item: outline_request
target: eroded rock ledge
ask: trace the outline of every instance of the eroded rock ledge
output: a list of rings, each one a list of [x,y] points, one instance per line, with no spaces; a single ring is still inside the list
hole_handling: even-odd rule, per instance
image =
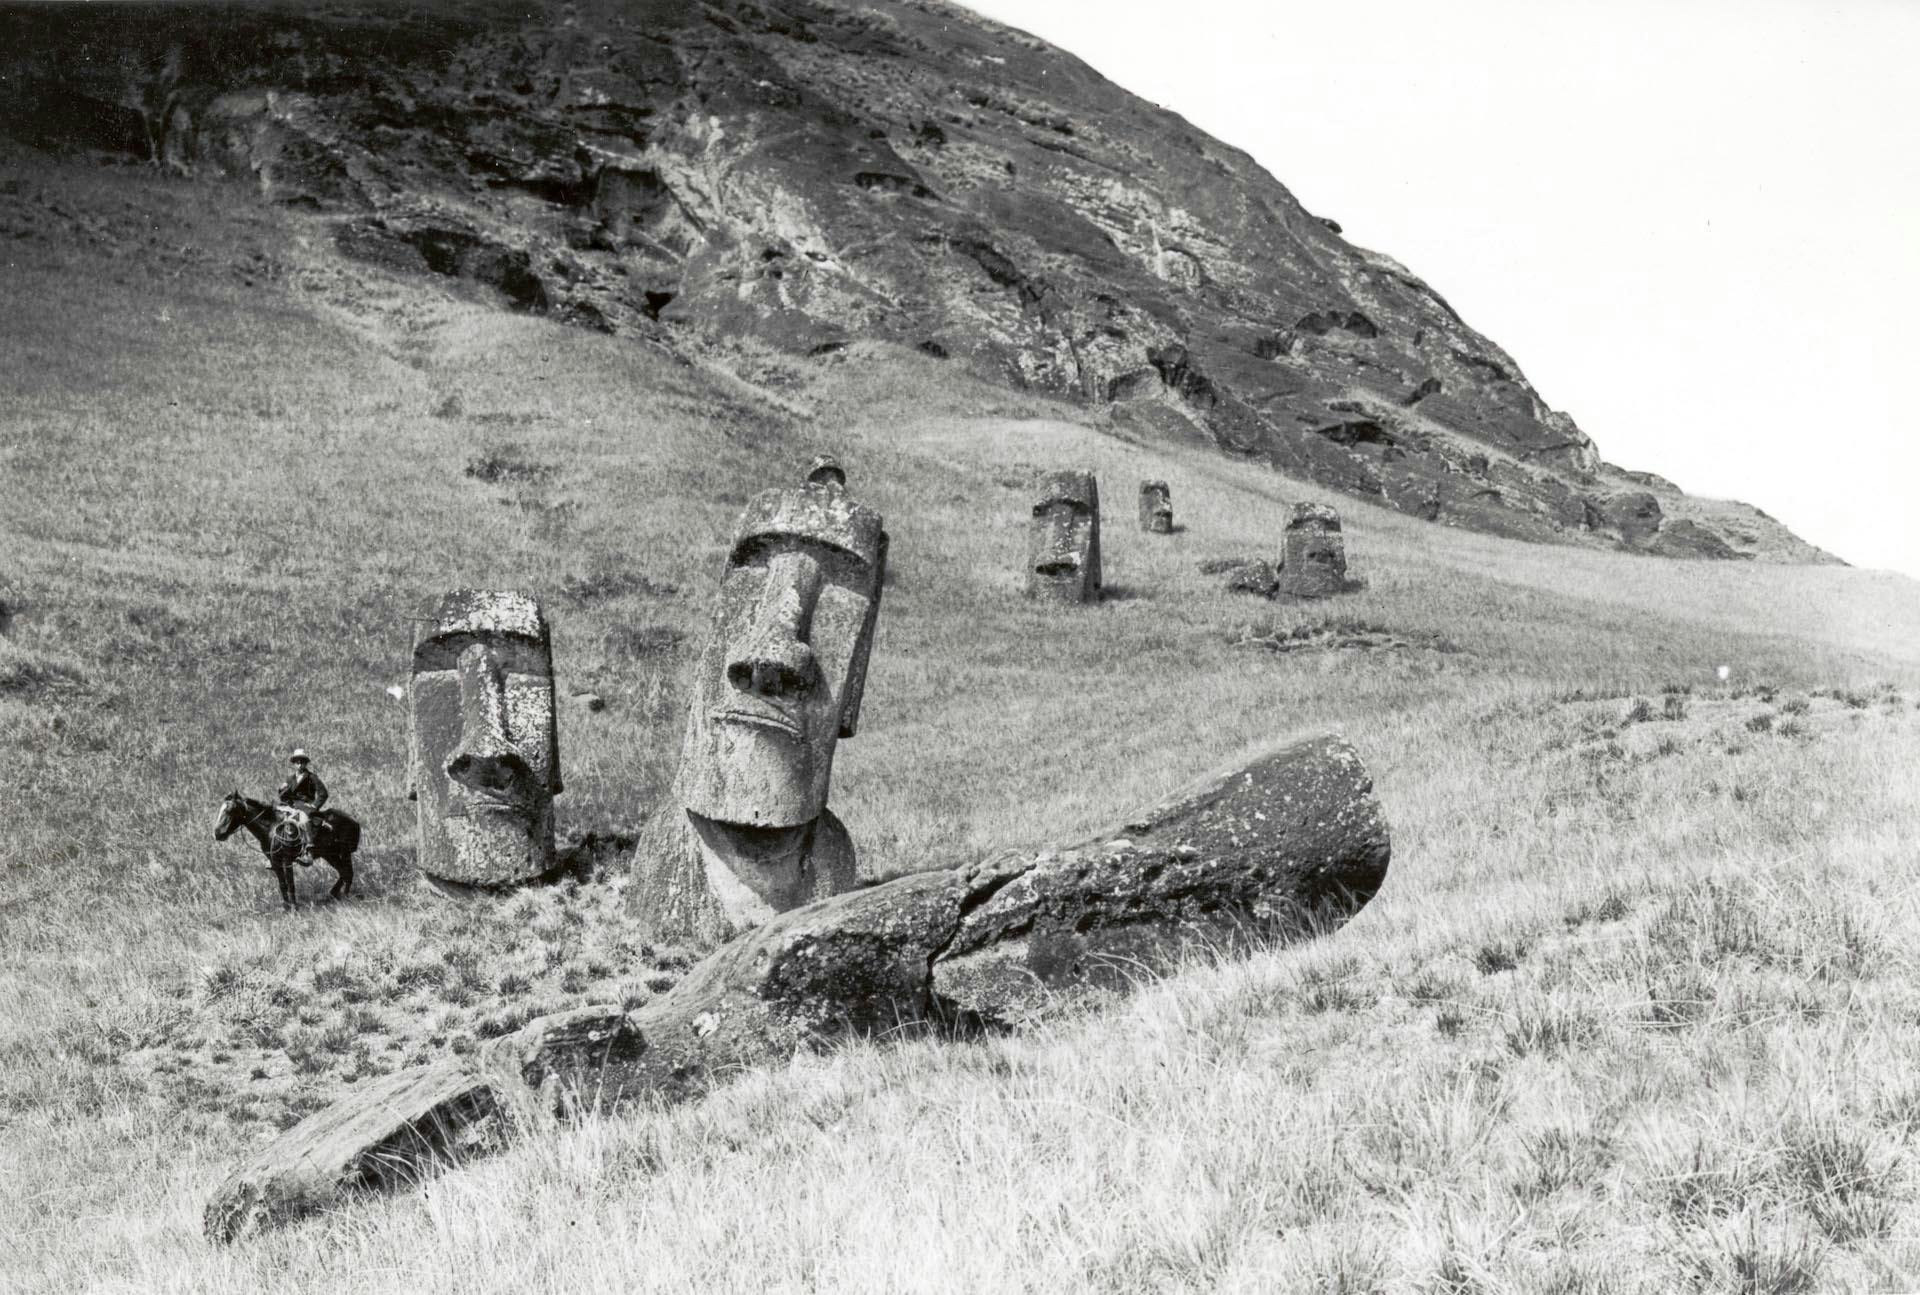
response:
[[[1072,847],[1007,853],[964,868],[914,875],[796,909],[720,947],[668,993],[634,1012],[591,1007],[544,1017],[472,1054],[401,1072],[363,1087],[284,1133],[231,1175],[205,1208],[206,1234],[224,1242],[344,1203],[359,1193],[402,1185],[568,1119],[584,1100],[604,1110],[694,1099],[738,1069],[776,1063],[797,1050],[910,1026],[968,1030],[1023,1022],[1050,1005],[1120,993],[1145,968],[1165,968],[1185,950],[1329,931],[1370,899],[1385,879],[1390,835],[1361,757],[1343,738],[1325,737],[1279,748],[1229,773],[1202,780],[1152,809]]]

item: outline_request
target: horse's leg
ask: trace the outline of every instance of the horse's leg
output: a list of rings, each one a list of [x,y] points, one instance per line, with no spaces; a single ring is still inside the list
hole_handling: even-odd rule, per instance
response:
[[[269,862],[279,886],[284,909],[290,911],[296,906],[296,891],[290,863],[276,860]]]
[[[329,899],[345,899],[350,893],[354,874],[351,854],[338,859],[328,857],[326,861],[336,872],[336,880],[330,892]]]

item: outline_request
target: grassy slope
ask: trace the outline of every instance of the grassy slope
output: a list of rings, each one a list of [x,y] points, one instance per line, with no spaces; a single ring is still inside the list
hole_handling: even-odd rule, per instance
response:
[[[977,389],[934,360],[868,351],[813,363],[725,353],[748,386],[601,338],[338,272],[266,212],[209,213],[198,190],[114,176],[81,196],[127,215],[120,258],[62,239],[14,243],[0,318],[0,597],[29,606],[0,653],[0,1114],[0,1287],[216,1290],[739,1289],[1670,1289],[1687,1281],[1783,1290],[1899,1285],[1920,1267],[1910,1137],[1920,1122],[1914,965],[1920,602],[1910,581],[1864,571],[1673,563],[1504,543],[1345,502],[1350,560],[1370,588],[1334,607],[1276,607],[1226,595],[1201,558],[1271,553],[1294,482],[1213,457],[1132,446],[1055,408]],[[1176,977],[1115,1011],[980,1045],[856,1050],[747,1080],[695,1110],[595,1125],[389,1201],[227,1252],[198,1240],[198,1207],[234,1157],[356,1078],[502,1030],[536,1007],[655,993],[684,961],[633,933],[604,889],[549,891],[496,908],[452,909],[419,893],[406,866],[400,706],[412,606],[451,584],[527,584],[549,596],[563,683],[607,696],[605,713],[563,715],[564,829],[631,828],[671,774],[684,684],[731,519],[752,489],[790,480],[815,449],[833,449],[890,523],[894,564],[860,737],[842,747],[834,800],[877,874],[941,865],[1002,845],[1070,837],[1274,738],[1333,726],[1362,746],[1397,835],[1387,891],[1338,937]],[[265,790],[290,744],[304,743],[374,844],[357,903],[281,916],[251,848],[207,839],[220,793]],[[1095,465],[1108,492],[1107,604],[1067,615],[1018,598],[1027,476],[1054,464]],[[1241,641],[1337,618],[1379,626],[1404,650],[1274,652]],[[1167,478],[1183,533],[1152,541],[1131,528],[1132,483]],[[143,212],[195,245],[171,259],[138,242]],[[477,459],[532,473],[486,484],[462,474]],[[278,260],[261,274],[235,268],[256,245]]]

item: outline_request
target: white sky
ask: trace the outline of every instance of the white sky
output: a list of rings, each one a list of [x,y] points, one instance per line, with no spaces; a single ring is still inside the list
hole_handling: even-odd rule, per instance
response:
[[[1920,575],[1920,460],[1911,395],[1920,395],[1920,0],[1371,0],[1367,3],[1126,0],[972,0],[973,8],[1071,51],[1115,82],[1252,154],[1313,212],[1339,220],[1349,240],[1396,257],[1441,292],[1470,324],[1512,353],[1548,403],[1571,413],[1611,463],[1662,473],[1692,493],[1748,500],[1851,563]]]

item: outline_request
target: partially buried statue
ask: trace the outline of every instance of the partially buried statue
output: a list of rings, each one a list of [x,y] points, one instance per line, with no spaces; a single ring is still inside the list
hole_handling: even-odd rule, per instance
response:
[[[1151,480],[1141,482],[1139,497],[1139,528],[1146,532],[1164,534],[1171,533],[1173,512],[1170,497],[1170,489],[1165,481]]]
[[[1038,484],[1030,526],[1027,596],[1071,603],[1095,602],[1100,596],[1102,579],[1100,553],[1098,489],[1092,471],[1060,471],[1045,475]]]
[[[1295,505],[1285,534],[1279,584],[1280,594],[1298,597],[1322,597],[1343,592],[1347,589],[1346,563],[1340,518],[1334,509],[1323,504],[1301,503]]]
[[[826,804],[836,743],[855,732],[881,596],[887,541],[879,513],[853,502],[838,484],[810,483],[798,488],[765,490],[749,503],[738,523],[722,579],[709,640],[697,665],[680,764],[671,795],[646,824],[635,852],[635,904],[658,938],[712,945],[792,908],[857,887],[854,846]]]
[[[846,487],[846,474],[840,462],[832,455],[822,454],[814,457],[809,465],[805,479],[810,484],[814,484],[842,488]]]
[[[418,869],[432,880],[466,886],[502,886],[532,880],[555,867],[553,797],[561,791],[550,635],[541,604],[531,596],[513,591],[457,590],[431,605],[417,629],[410,690],[409,797],[418,801]]]

